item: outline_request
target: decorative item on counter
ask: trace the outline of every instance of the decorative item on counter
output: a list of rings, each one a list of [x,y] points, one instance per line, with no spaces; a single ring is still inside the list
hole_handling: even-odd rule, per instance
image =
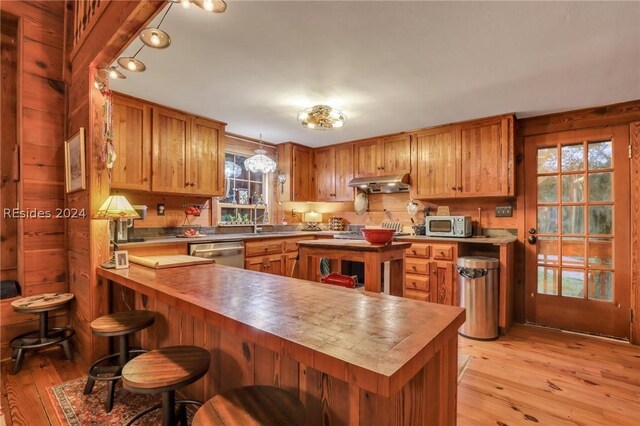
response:
[[[367,211],[368,207],[368,199],[366,193],[361,192],[355,197],[354,202],[354,210],[357,215],[362,215]]]
[[[394,235],[396,231],[393,229],[386,229],[379,227],[366,227],[361,231],[366,241],[372,244],[387,244],[392,242]]]
[[[312,211],[303,214],[303,219],[306,224],[302,231],[319,231],[322,229],[317,225],[322,222],[322,214]]]
[[[407,212],[410,216],[414,216],[417,214],[418,210],[418,205],[412,198],[408,204],[407,202]]]
[[[118,195],[113,195],[108,197],[95,214],[93,219],[109,219],[110,239],[114,246],[114,253],[118,251],[118,246],[116,240],[116,230],[117,226],[111,226],[112,220],[135,219],[140,219],[139,215],[133,207],[124,196]],[[116,259],[114,254],[109,261],[102,264],[103,268],[111,269],[116,267]]]
[[[183,233],[176,236],[183,238],[198,237],[202,236],[198,230],[201,225],[192,224],[194,217],[198,217],[203,213],[201,212],[207,208],[207,204],[203,205],[197,204],[184,204],[185,218],[182,225],[184,229]]]
[[[344,229],[344,225],[343,218],[341,217],[331,217],[329,220],[329,229],[333,231],[341,231]]]

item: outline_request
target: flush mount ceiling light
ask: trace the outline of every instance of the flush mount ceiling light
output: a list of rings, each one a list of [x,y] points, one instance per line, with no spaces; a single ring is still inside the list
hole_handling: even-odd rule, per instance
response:
[[[266,151],[262,147],[262,135],[260,135],[260,148],[255,151],[255,155],[249,158],[244,161],[244,165],[245,169],[253,173],[268,173],[276,171],[276,162],[272,159],[266,155]]]
[[[298,113],[298,122],[307,128],[317,130],[330,130],[342,127],[346,121],[346,116],[342,111],[327,105],[318,105],[304,109]]]

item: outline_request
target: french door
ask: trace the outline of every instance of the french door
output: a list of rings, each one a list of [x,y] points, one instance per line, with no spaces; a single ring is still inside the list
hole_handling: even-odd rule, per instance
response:
[[[526,291],[525,318],[528,322],[571,330],[627,339],[630,335],[630,207],[628,143],[628,126],[575,131],[535,136],[525,138],[525,216],[526,226],[525,281]]]

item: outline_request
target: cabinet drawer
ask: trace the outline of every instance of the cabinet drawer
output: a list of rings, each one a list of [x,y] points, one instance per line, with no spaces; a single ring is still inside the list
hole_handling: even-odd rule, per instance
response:
[[[283,252],[283,240],[264,240],[266,241],[252,242],[245,242],[245,256],[247,257],[266,254],[279,254]]]
[[[424,258],[406,257],[405,262],[405,271],[408,273],[430,275],[430,262],[428,259]]]
[[[428,276],[417,275],[413,274],[406,274],[405,279],[405,289],[415,290],[419,290],[429,292],[430,286],[430,280]]]
[[[429,244],[419,243],[412,243],[411,247],[405,250],[406,256],[419,256],[428,258],[430,255],[430,251],[431,247]]]
[[[429,302],[430,297],[429,293],[421,291],[412,290],[406,288],[404,293],[404,297],[422,301]]]
[[[455,245],[432,245],[432,256],[434,260],[453,260],[455,251]]]
[[[297,243],[300,241],[307,240],[312,240],[316,237],[312,236],[308,236],[310,237],[304,237],[292,239],[288,239],[284,241],[284,248],[285,252],[289,252],[298,251],[298,247]]]

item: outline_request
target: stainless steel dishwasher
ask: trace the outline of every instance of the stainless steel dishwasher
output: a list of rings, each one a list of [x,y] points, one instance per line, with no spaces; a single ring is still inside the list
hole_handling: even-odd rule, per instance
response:
[[[193,256],[211,259],[217,264],[240,268],[244,268],[244,243],[241,241],[225,241],[227,242],[205,243],[191,243],[188,248],[190,256]]]

